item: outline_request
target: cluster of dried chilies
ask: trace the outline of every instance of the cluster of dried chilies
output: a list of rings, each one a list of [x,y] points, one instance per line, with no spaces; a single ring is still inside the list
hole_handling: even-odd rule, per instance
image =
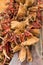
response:
[[[8,0],[8,2],[6,4],[4,0],[3,0],[2,4],[3,3],[2,9],[1,7],[0,12],[0,65],[9,65],[9,61],[10,61],[15,52],[19,52],[19,59],[22,63],[26,58],[28,62],[29,61],[32,61],[32,53],[31,53],[29,48],[30,48],[31,45],[33,45],[39,41],[40,31],[42,25],[42,21],[43,17],[42,17],[41,13],[43,10],[43,0],[42,2],[39,0],[37,0],[37,3],[36,0],[9,0],[11,1]]]

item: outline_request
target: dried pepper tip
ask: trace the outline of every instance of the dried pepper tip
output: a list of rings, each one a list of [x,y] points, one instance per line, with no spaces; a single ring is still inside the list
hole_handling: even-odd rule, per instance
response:
[[[6,55],[4,56],[10,60],[10,56],[9,58],[8,56],[5,49],[3,49],[3,54]]]

